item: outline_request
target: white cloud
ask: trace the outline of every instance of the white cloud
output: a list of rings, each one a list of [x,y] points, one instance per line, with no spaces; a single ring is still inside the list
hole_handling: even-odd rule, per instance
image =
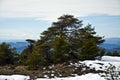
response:
[[[14,31],[6,30],[0,30],[0,40],[5,40],[16,39],[20,40],[18,39],[30,39],[28,38],[33,39],[39,39],[39,36],[35,36],[38,34],[37,33],[27,32],[20,32],[16,31],[12,30]]]
[[[72,14],[76,16],[84,16],[92,14],[101,14],[116,15],[120,15],[120,7],[119,3],[120,5],[120,0],[0,0],[0,18],[6,18],[4,17],[8,18],[25,17],[36,17],[37,20],[39,20],[39,19],[52,21],[56,19],[58,17],[64,14]]]

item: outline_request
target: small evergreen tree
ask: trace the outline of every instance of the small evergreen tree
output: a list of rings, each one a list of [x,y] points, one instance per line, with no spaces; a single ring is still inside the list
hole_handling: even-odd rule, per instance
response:
[[[120,56],[120,53],[119,52],[115,50],[116,51],[111,52],[107,52],[107,54],[105,55],[112,56]]]
[[[12,64],[16,63],[18,59],[17,60],[18,56],[14,48],[11,48],[9,44],[5,43],[1,43],[0,46],[0,65]]]
[[[45,59],[38,53],[32,52],[34,53],[31,53],[26,62],[27,65],[29,66],[28,69],[33,70],[37,69],[44,65],[45,65]]]
[[[19,64],[24,65],[25,65],[26,61],[31,53],[29,52],[31,51],[29,47],[28,47],[24,49],[19,56]]]
[[[55,38],[54,43],[54,45],[53,50],[54,48],[53,53],[53,62],[56,63],[61,62],[65,62],[69,60],[70,58],[69,51],[67,50],[68,44],[65,40],[65,37],[61,35],[61,36]]]
[[[102,39],[102,37],[97,36],[96,33],[90,24],[89,23],[86,27],[79,29],[78,33],[74,35],[77,36],[72,38],[73,40],[69,43],[71,43],[71,46],[73,46],[72,51],[73,55],[77,57],[78,59],[82,60],[91,59],[95,59],[95,57],[99,56],[103,56],[105,52],[102,52],[102,49],[101,49],[97,46],[105,41]]]
[[[88,59],[93,60],[94,60],[96,56],[100,55],[98,54],[99,50],[99,48],[96,44],[91,38],[91,40],[89,39],[85,41],[84,41],[80,50],[79,57],[80,60],[90,60]]]
[[[21,53],[19,57],[19,64],[25,65],[26,61],[31,53],[32,53],[35,41],[35,40],[28,39],[26,40],[29,44],[28,47],[24,49]]]

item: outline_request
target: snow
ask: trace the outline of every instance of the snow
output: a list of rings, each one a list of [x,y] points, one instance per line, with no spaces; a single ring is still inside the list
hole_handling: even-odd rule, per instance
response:
[[[117,67],[120,67],[120,62],[115,62],[111,61],[113,62],[107,61],[109,62],[105,61],[96,61],[98,60],[94,61],[88,60],[87,61],[83,61],[82,63],[81,61],[78,63],[82,64],[80,63],[87,65],[89,67],[91,68],[89,69],[101,70],[103,70],[107,67],[105,66],[110,66],[110,64],[111,64]]]
[[[120,57],[115,57],[107,56],[103,56],[101,60],[104,61],[108,61],[115,62],[113,61],[117,62],[120,62]]]
[[[106,65],[107,67],[110,66],[111,63],[113,65],[120,68],[120,57],[113,57],[107,56],[103,56],[101,60],[102,61],[94,60],[90,60],[80,61],[77,63],[70,63],[70,66],[74,66],[73,65],[77,67],[78,67],[82,64],[83,64],[91,68],[92,69],[98,70],[102,70],[102,71],[106,69]],[[43,76],[47,78],[39,78],[35,80],[106,80],[98,74],[96,73],[97,74],[89,73],[84,75],[79,76],[77,75],[74,77],[69,77],[57,78],[53,78],[49,79],[47,75],[45,75]],[[5,79],[10,80],[27,80],[31,78],[29,76],[19,75],[0,75],[0,80],[7,80]],[[55,76],[53,74],[50,75]],[[52,71],[53,73],[55,72],[53,71]],[[53,65],[52,67],[54,67]]]
[[[105,79],[97,74],[90,73],[88,74],[87,74],[79,76],[72,77],[60,78],[53,78],[49,79],[41,78],[35,79],[38,80],[105,80]]]
[[[0,75],[0,80],[27,80],[31,78],[29,76],[19,75]]]

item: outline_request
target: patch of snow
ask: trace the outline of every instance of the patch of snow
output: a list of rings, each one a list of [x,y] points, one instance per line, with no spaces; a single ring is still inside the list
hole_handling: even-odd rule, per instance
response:
[[[102,70],[106,69],[107,66],[111,66],[109,65],[111,64],[117,67],[120,67],[120,62],[115,62],[111,61],[113,62],[107,61],[109,62],[105,61],[96,61],[92,60],[94,61],[88,60],[87,61],[79,62],[80,63],[84,64],[89,67],[91,68],[89,69]]]
[[[110,61],[115,62],[113,61],[117,62],[120,62],[120,57],[115,57],[107,56],[103,56],[101,60],[104,61]]]
[[[43,78],[39,78],[35,80],[105,80],[105,79],[97,74],[90,73],[88,74],[87,74],[79,76],[71,77],[59,78],[52,78],[50,79],[46,78],[48,79]]]
[[[51,74],[51,76],[54,76],[54,74]]]
[[[48,78],[48,75],[44,75],[45,78]]]
[[[106,65],[107,66],[109,65],[107,64],[109,63],[100,61],[96,61],[86,60],[88,61],[78,62],[84,64],[87,66],[91,69],[100,70],[104,70]]]
[[[0,80],[29,80],[31,78],[29,76],[19,75],[0,75]]]

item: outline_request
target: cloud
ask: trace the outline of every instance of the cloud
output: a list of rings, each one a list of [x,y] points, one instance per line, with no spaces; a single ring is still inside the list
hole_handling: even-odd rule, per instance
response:
[[[76,16],[76,17],[81,16],[85,16],[93,14],[101,14],[116,15],[120,15],[120,7],[119,3],[120,5],[120,0],[0,0],[0,18],[10,18],[27,17],[35,17],[37,21],[38,20],[45,20],[52,21],[56,20],[56,18],[64,14],[72,14]]]
[[[10,39],[8,40],[13,39],[30,39],[28,38],[33,39],[39,39],[39,36],[35,36],[38,34],[37,33],[27,32],[28,33],[24,32],[20,32],[16,31],[18,32],[7,30],[0,30],[0,40],[5,40]]]

